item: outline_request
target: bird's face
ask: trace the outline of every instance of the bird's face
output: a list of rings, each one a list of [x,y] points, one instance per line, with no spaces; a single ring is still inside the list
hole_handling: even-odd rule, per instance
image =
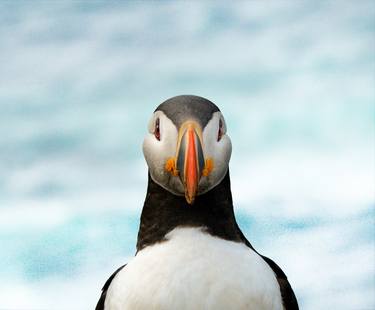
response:
[[[161,104],[154,112],[148,126],[148,133],[144,139],[143,148],[144,155],[148,165],[151,178],[158,184],[175,195],[185,196],[187,202],[192,205],[196,196],[207,192],[220,183],[227,172],[231,153],[231,142],[229,137],[226,133],[226,125],[223,116],[218,108],[211,102],[203,98],[194,96],[178,96],[170,99]]]

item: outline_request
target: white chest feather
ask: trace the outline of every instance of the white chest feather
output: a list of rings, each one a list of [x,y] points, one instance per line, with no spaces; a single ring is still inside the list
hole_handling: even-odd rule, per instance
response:
[[[166,236],[168,240],[143,249],[119,272],[113,280],[108,290],[105,305],[105,310],[150,309],[170,310],[179,309],[183,310],[198,309],[212,310],[229,309],[279,310],[283,309],[279,287],[273,271],[261,257],[243,244],[229,241],[214,237],[197,228],[177,228]]]

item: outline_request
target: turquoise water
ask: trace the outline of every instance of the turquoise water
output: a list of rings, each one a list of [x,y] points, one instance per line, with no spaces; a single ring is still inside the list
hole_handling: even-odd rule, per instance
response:
[[[232,141],[231,178],[237,218],[247,237],[260,252],[273,258],[287,273],[303,309],[375,309],[374,191],[375,185],[375,4],[371,1],[326,1],[302,2],[274,1],[266,5],[259,1],[238,3],[190,2],[14,2],[0,2],[0,280],[0,309],[92,309],[97,300],[101,286],[113,270],[128,260],[134,253],[140,213],[147,185],[147,169],[140,149],[150,115],[160,102],[177,94],[197,94],[213,100],[223,111]]]

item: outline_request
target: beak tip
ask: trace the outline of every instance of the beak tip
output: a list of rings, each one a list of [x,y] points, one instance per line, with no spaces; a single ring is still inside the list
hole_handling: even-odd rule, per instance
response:
[[[194,204],[195,198],[194,196],[191,196],[187,194],[186,193],[185,197],[188,204],[190,205]]]

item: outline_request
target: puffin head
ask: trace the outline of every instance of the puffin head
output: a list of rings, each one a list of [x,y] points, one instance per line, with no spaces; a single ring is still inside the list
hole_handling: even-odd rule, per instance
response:
[[[220,183],[227,173],[231,154],[231,141],[226,132],[226,126],[224,118],[219,109],[214,103],[202,97],[186,95],[170,98],[158,106],[152,116],[148,126],[148,132],[143,143],[143,152],[148,165],[151,178],[154,182],[175,195],[184,196],[189,204],[193,204],[196,196],[207,192]]]

